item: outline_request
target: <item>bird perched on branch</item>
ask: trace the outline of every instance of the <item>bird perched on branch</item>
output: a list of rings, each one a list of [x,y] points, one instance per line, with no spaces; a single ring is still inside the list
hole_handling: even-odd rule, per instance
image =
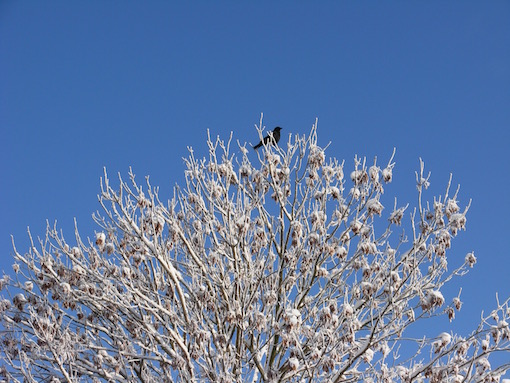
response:
[[[253,147],[255,150],[262,146],[262,145],[267,144],[270,142],[275,145],[279,142],[280,138],[280,133],[281,127],[275,127],[274,130],[264,137],[258,144]],[[271,137],[272,135],[272,139],[271,141]]]

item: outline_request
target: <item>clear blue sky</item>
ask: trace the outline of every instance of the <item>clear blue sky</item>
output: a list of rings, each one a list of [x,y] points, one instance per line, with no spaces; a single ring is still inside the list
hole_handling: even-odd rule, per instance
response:
[[[349,170],[354,154],[387,161],[393,148],[397,147],[395,181],[386,192],[415,204],[414,172],[421,156],[432,173],[430,198],[443,191],[451,171],[455,185],[461,183],[460,204],[473,199],[467,227],[454,242],[451,256],[460,258],[473,249],[479,261],[472,273],[462,279],[464,307],[455,326],[466,331],[477,323],[480,310],[494,308],[496,291],[503,298],[509,296],[510,170],[510,1],[351,2],[221,2],[45,1],[0,1],[0,88],[1,170],[0,268],[11,273],[11,233],[22,252],[27,248],[26,229],[29,225],[34,235],[44,235],[45,220],[56,221],[71,240],[76,216],[83,236],[94,235],[91,213],[98,208],[99,178],[105,165],[113,178],[118,171],[125,175],[131,165],[141,181],[146,174],[166,193],[183,180],[183,158],[191,145],[198,156],[206,155],[206,129],[225,138],[233,131],[235,140],[257,142],[255,126],[263,112],[267,127],[282,126],[284,135],[308,132],[315,118],[319,117],[319,143],[332,143],[326,154],[345,160]]]

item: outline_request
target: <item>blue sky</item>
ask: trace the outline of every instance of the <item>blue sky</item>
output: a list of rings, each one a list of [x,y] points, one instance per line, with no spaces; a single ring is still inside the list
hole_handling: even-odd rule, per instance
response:
[[[211,2],[0,1],[0,173],[1,177],[0,268],[11,273],[11,234],[21,252],[27,248],[26,229],[29,225],[34,235],[44,236],[45,220],[57,220],[65,235],[72,238],[74,216],[84,236],[93,236],[92,212],[98,209],[99,180],[105,165],[112,179],[118,171],[126,176],[131,165],[141,181],[148,174],[164,195],[183,180],[183,160],[190,145],[198,156],[206,156],[206,129],[225,138],[233,131],[235,140],[257,142],[255,126],[263,112],[267,127],[283,126],[282,135],[307,133],[317,116],[319,144],[332,142],[326,154],[345,160],[350,170],[354,154],[387,161],[397,147],[394,183],[386,188],[387,194],[416,205],[414,174],[421,156],[432,173],[429,199],[442,192],[452,171],[454,185],[461,184],[460,204],[473,200],[466,230],[454,242],[451,256],[461,260],[472,249],[479,260],[474,270],[454,286],[462,286],[464,306],[455,325],[462,333],[474,328],[481,310],[494,308],[496,291],[502,299],[510,296],[509,205],[510,171],[510,1],[349,2]]]

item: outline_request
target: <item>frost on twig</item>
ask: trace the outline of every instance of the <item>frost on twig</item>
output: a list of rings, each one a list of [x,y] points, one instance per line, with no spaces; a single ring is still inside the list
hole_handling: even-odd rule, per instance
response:
[[[406,339],[407,330],[423,328],[431,316],[445,315],[452,321],[462,305],[460,298],[445,295],[443,286],[456,276],[461,276],[477,263],[473,252],[461,257],[451,251],[452,241],[466,226],[469,203],[462,209],[458,191],[450,195],[451,178],[444,195],[427,197],[430,178],[421,160],[417,174],[418,200],[400,205],[395,197],[387,207],[384,193],[395,174],[394,150],[386,166],[357,156],[349,170],[343,161],[328,157],[318,144],[316,123],[308,136],[291,136],[254,154],[238,143],[239,153],[232,143],[232,136],[226,141],[208,136],[208,157],[198,159],[192,149],[185,163],[185,184],[163,200],[147,178],[140,184],[130,169],[127,179],[111,182],[105,170],[99,200],[102,211],[93,215],[98,229],[85,241],[75,227],[75,237],[68,242],[55,226],[48,225],[45,237],[37,242],[30,235],[31,245],[26,253],[14,249],[14,274],[0,279],[3,295],[0,305],[3,328],[1,342],[3,365],[0,376],[4,381],[215,382],[398,381],[463,382],[496,380],[509,366],[491,364],[491,354],[509,349],[509,301],[499,302],[489,316],[483,316],[479,327],[467,335],[443,332],[432,338]]]

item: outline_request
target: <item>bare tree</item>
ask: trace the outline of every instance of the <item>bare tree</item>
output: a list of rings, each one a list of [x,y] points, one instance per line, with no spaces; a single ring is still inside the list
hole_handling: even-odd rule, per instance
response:
[[[192,150],[186,162],[186,184],[164,203],[147,178],[144,186],[137,183],[132,172],[114,188],[105,172],[99,197],[102,213],[93,215],[99,227],[94,239],[84,241],[76,229],[71,245],[55,227],[48,226],[45,238],[32,242],[28,253],[15,252],[14,276],[0,279],[4,294],[0,306],[3,328],[1,343],[4,381],[23,382],[344,382],[459,382],[498,381],[510,365],[491,366],[489,356],[509,350],[508,301],[500,302],[490,315],[482,317],[479,327],[466,336],[445,332],[413,339],[406,332],[424,330],[431,317],[445,315],[452,321],[461,306],[460,295],[446,300],[441,289],[454,277],[462,277],[477,261],[472,252],[452,270],[448,270],[451,241],[465,226],[468,207],[459,207],[458,188],[453,194],[448,183],[445,193],[426,203],[425,194],[430,182],[422,161],[417,175],[417,207],[395,203],[383,213],[383,186],[393,180],[393,155],[385,167],[356,157],[350,177],[344,177],[344,162],[326,158],[325,149],[317,145],[316,124],[308,136],[290,138],[282,147],[266,145],[256,155],[238,142],[239,153],[232,154],[232,140],[208,139],[209,158],[196,159]]]

